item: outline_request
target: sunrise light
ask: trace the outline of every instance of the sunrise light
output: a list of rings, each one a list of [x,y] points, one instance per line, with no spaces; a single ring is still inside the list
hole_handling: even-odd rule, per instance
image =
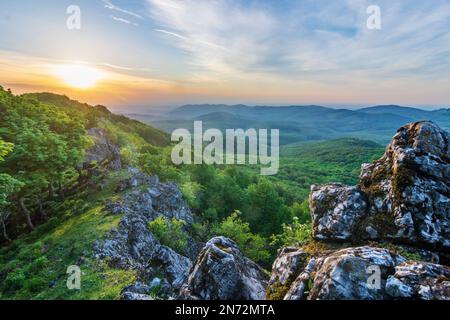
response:
[[[65,84],[73,88],[82,89],[88,89],[94,87],[100,80],[104,78],[104,73],[101,71],[95,68],[83,65],[60,65],[55,68],[55,75],[59,78],[64,81]]]

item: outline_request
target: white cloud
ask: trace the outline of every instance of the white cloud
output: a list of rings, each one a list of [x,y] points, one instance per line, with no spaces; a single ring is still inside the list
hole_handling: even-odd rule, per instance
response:
[[[333,2],[313,0],[270,2],[235,0],[147,0],[151,17],[155,26],[153,32],[159,33],[164,40],[184,52],[182,58],[190,68],[184,75],[184,84],[198,83],[212,91],[227,92],[231,95],[270,96],[276,101],[293,100],[300,96],[303,101],[335,101],[341,97],[341,101],[371,101],[396,103],[395,97],[402,96],[404,103],[431,101],[431,96],[440,97],[449,96],[447,87],[450,80],[450,5],[447,0],[436,0],[432,2],[376,0],[381,9],[382,30],[368,30],[366,8],[374,2],[370,0],[346,0]]]
[[[432,4],[407,1],[394,2],[383,0],[378,1],[382,14],[382,31],[375,31],[366,29],[367,9],[371,2],[363,0],[352,0],[318,4],[314,1],[289,2],[289,9],[276,11],[258,2],[193,0],[148,0],[152,18],[161,27],[156,30],[191,56],[190,62],[205,79],[230,76],[241,77],[269,74],[287,79],[319,79],[341,81],[341,76],[364,78],[373,77],[401,77],[406,74],[417,76],[443,76],[442,68],[436,68],[436,64],[447,54],[447,64],[443,67],[448,70],[450,5],[445,1],[437,1]]]
[[[118,17],[111,15],[110,14],[111,19],[112,19],[119,22],[132,25],[137,26],[138,26],[138,24],[130,21],[126,19]]]
[[[271,51],[269,38],[275,30],[275,21],[272,16],[257,8],[242,7],[237,2],[227,1],[190,0],[184,1],[159,0],[149,0],[151,7],[151,17],[162,27],[155,30],[168,38],[192,57],[191,63],[198,71],[209,72],[216,75],[236,75],[251,68],[258,73],[258,65],[263,64],[265,57]]]
[[[140,15],[136,13],[129,10],[124,9],[114,4],[109,0],[101,0],[104,5],[105,8],[122,13],[139,19],[143,19],[144,18]]]

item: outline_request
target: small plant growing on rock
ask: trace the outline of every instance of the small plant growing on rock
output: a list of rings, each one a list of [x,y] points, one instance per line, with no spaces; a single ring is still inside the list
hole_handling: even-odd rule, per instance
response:
[[[188,236],[183,230],[185,223],[184,221],[173,218],[171,220],[162,216],[148,223],[148,228],[153,234],[161,243],[161,244],[171,248],[177,252],[181,254],[185,254],[185,250],[188,240]]]
[[[311,224],[304,224],[300,223],[299,218],[294,216],[292,224],[283,224],[281,233],[277,235],[273,235],[271,238],[271,245],[278,246],[293,246],[291,245],[302,246],[307,244],[312,241],[312,233]]]

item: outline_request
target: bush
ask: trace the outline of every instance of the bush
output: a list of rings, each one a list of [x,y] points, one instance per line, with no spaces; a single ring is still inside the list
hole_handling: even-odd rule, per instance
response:
[[[219,216],[217,209],[213,208],[209,208],[203,213],[202,217],[207,221],[211,221],[213,222],[218,220]]]
[[[36,273],[40,271],[47,265],[48,265],[49,261],[45,256],[42,256],[33,261],[30,266],[30,271],[34,273]]]
[[[30,279],[26,282],[25,287],[25,288],[31,292],[35,292],[34,293],[42,291],[44,288],[48,287],[48,281],[38,276],[35,277]]]
[[[181,254],[185,254],[185,250],[188,240],[188,236],[183,230],[185,223],[184,221],[175,219],[170,220],[162,216],[161,216],[156,219],[148,224],[148,228],[153,234],[161,243],[161,244],[169,247]]]
[[[291,208],[294,217],[298,217],[300,223],[306,224],[310,222],[311,221],[311,217],[309,205],[309,200],[307,199],[300,203],[298,202],[293,203],[292,210]]]
[[[251,232],[249,224],[242,221],[241,218],[241,214],[239,211],[235,211],[234,213],[213,228],[213,232],[214,236],[225,236],[235,241],[244,255],[256,262],[262,263],[266,265],[270,264],[270,254],[268,250],[266,250],[266,242],[264,238]]]
[[[26,278],[24,271],[22,269],[18,269],[14,271],[10,273],[9,273],[5,280],[5,286],[7,290],[16,290],[21,289],[24,285]]]
[[[185,199],[189,206],[192,210],[197,210],[200,208],[199,193],[200,193],[202,189],[201,185],[195,182],[188,181],[181,184],[181,190]]]
[[[133,165],[135,160],[135,153],[133,149],[128,147],[124,147],[120,149],[120,152],[122,163],[124,166]]]
[[[280,234],[271,236],[271,245],[278,246],[300,246],[308,244],[312,241],[312,229],[310,224],[302,224],[297,216],[293,218],[293,223],[288,225],[283,223],[282,228],[283,230]]]

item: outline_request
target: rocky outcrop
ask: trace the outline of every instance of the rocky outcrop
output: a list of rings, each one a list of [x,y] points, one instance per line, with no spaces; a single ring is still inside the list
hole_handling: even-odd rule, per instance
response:
[[[448,267],[436,263],[448,261],[449,244],[450,188],[450,168],[449,135],[431,122],[425,121],[410,124],[400,128],[381,159],[362,166],[359,185],[351,187],[340,184],[315,185],[311,187],[310,202],[314,239],[328,249],[312,250],[290,247],[280,250],[272,269],[272,275],[267,292],[267,299],[304,300],[340,300],[344,299],[369,300],[404,299],[450,299],[450,271]],[[346,245],[371,242],[371,246],[341,248]],[[377,248],[376,241],[383,245],[387,248]]]
[[[286,247],[279,250],[277,257],[272,267],[272,271],[267,290],[267,297],[274,300],[282,299],[294,280],[295,280],[298,274],[304,269],[308,259],[308,255],[301,249],[294,247]]]
[[[351,187],[340,184],[328,184],[330,185],[320,186],[315,185],[311,186],[310,205],[312,214],[313,230],[314,237],[319,240],[348,240],[352,238],[354,226],[366,215],[367,205],[365,197],[360,189],[356,187]]]
[[[106,261],[115,267],[136,270],[139,279],[144,285],[134,285],[129,288],[125,288],[122,294],[122,298],[127,299],[145,298],[146,290],[151,282],[163,276],[161,280],[163,287],[169,286],[171,290],[165,290],[165,294],[175,296],[181,286],[186,280],[192,264],[189,255],[195,257],[198,251],[195,241],[189,241],[190,245],[186,249],[187,256],[181,255],[172,249],[161,244],[148,229],[148,223],[160,216],[182,220],[188,224],[192,223],[193,218],[183,199],[180,191],[175,184],[166,184],[160,183],[158,178],[146,176],[134,168],[129,168],[130,177],[121,182],[119,186],[129,185],[132,189],[119,200],[107,203],[106,208],[112,214],[124,214],[117,228],[112,230],[104,240],[98,242],[96,246],[96,257]],[[139,290],[134,289],[139,286]]]
[[[385,249],[366,247],[359,247],[355,248],[349,248],[338,251],[322,259],[316,266],[316,272],[317,276],[314,279],[311,291],[308,297],[309,299],[330,300],[352,300],[356,299],[371,300],[379,300],[387,298],[385,286],[388,275],[393,274],[396,265],[407,260],[402,257],[394,254]],[[371,275],[374,275],[372,283]]]
[[[394,275],[390,276],[387,280],[386,287],[386,291],[389,296],[398,299],[410,299],[433,300],[450,300],[450,269],[440,265],[428,263],[409,262],[396,266]]]
[[[149,176],[142,173],[135,168],[129,168],[130,177],[121,181],[116,189],[117,192],[123,192],[124,190],[131,189],[131,191],[125,194],[123,198],[117,201],[111,201],[106,204],[109,211],[115,214],[142,213],[148,216],[148,219],[153,220],[159,216],[163,216],[170,219],[174,218],[178,220],[182,220],[189,225],[194,221],[190,210],[184,200],[181,192],[177,185],[173,183],[160,183],[158,176]]]
[[[258,265],[244,256],[236,245],[232,240],[222,237],[218,237],[210,240],[202,250],[192,268],[187,282],[183,287],[180,294],[182,299],[223,300],[263,300],[265,295],[268,277]]]
[[[281,252],[273,266],[273,276],[279,273],[281,264],[285,266],[280,273],[296,279],[292,282],[284,282],[289,285],[282,287],[285,291],[278,291],[278,298],[271,295],[271,287],[269,287],[267,298],[271,299],[300,300],[371,300],[410,299],[450,299],[450,284],[449,269],[444,266],[423,262],[412,262],[400,255],[383,248],[366,246],[362,247],[352,247],[314,256],[307,256],[302,268],[298,271],[298,265],[286,263],[292,256],[292,247],[289,252]],[[294,251],[299,252],[304,256],[303,250]],[[278,276],[278,279],[286,278]]]
[[[449,134],[431,122],[425,121],[409,124],[399,129],[382,158],[370,164],[364,164],[361,171],[359,187],[351,187],[335,184],[312,187],[310,202],[313,224],[314,239],[331,241],[385,240],[449,252],[450,246],[450,167]]]
[[[89,165],[93,163],[104,165],[106,169],[113,170],[120,170],[122,167],[122,163],[120,153],[120,148],[116,145],[112,143],[108,140],[106,132],[104,130],[97,128],[92,128],[88,130],[88,134],[92,137],[94,141],[94,145],[90,149],[86,151],[85,159],[85,163]]]
[[[299,275],[292,284],[284,297],[284,300],[304,300],[307,296],[308,292],[309,292],[313,277],[313,273],[315,270],[317,263],[316,258],[311,258],[308,262],[305,268]]]

